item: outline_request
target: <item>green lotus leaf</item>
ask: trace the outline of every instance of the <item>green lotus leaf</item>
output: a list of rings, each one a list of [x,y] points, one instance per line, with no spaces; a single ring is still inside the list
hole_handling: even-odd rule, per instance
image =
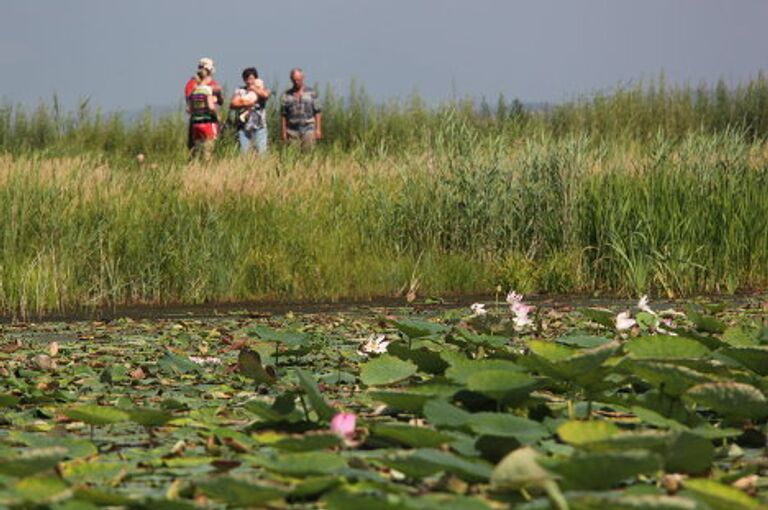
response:
[[[416,365],[410,361],[405,361],[389,355],[384,355],[364,363],[361,367],[360,373],[361,381],[368,386],[381,386],[393,384],[407,379],[416,373],[418,369]]]
[[[685,397],[699,405],[710,409],[728,418],[735,420],[760,419],[768,416],[768,400],[762,392],[753,386],[747,384],[734,382],[716,382],[694,386],[685,393]]]

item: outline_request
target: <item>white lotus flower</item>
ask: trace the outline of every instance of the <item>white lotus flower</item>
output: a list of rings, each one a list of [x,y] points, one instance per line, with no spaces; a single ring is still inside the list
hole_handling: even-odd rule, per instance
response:
[[[616,318],[615,325],[616,329],[620,331],[629,329],[636,325],[636,321],[630,317],[629,311],[625,311],[618,314]]]
[[[534,323],[532,320],[527,314],[516,315],[513,320],[515,328],[519,330]]]
[[[205,365],[209,364],[212,365],[216,365],[221,364],[221,359],[217,357],[203,357],[189,356],[189,360],[199,365]]]
[[[363,343],[358,351],[358,353],[363,355],[380,354],[387,352],[387,346],[391,343],[384,334],[371,334]]]
[[[512,306],[517,303],[521,303],[523,299],[524,295],[514,292],[516,291],[511,291],[507,294],[506,298],[506,302],[511,306]]]
[[[642,311],[650,314],[656,316],[657,314],[650,308],[649,303],[649,299],[647,295],[643,295],[638,302],[637,307],[638,309]]]
[[[473,303],[470,307],[473,313],[473,316],[477,317],[480,316],[484,316],[487,314],[487,310],[485,308],[485,304],[481,303]]]

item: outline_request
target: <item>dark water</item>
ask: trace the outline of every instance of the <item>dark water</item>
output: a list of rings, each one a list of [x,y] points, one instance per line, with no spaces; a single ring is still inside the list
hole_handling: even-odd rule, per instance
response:
[[[361,300],[326,302],[276,301],[218,303],[153,305],[133,305],[80,309],[67,312],[55,312],[43,315],[0,315],[0,323],[37,322],[70,322],[88,320],[112,320],[120,318],[149,319],[212,318],[234,316],[254,317],[290,314],[310,314],[343,312],[378,313],[389,311],[407,310],[413,312],[446,310],[467,307],[476,302],[492,305],[498,303],[504,306],[505,294],[497,295],[465,295],[416,300],[410,304],[403,298],[382,297],[369,300]],[[585,307],[603,307],[613,309],[621,309],[636,305],[637,300],[611,296],[567,295],[529,295],[524,300],[539,307],[563,309]],[[693,302],[720,303],[737,306],[759,303],[768,299],[764,292],[738,295],[710,295],[672,300],[651,297],[651,303],[654,309],[677,307]]]

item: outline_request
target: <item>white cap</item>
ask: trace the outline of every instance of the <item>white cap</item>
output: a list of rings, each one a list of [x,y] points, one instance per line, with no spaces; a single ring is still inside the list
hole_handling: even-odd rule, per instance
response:
[[[202,68],[207,70],[212,73],[216,71],[215,70],[213,59],[206,57],[200,59],[198,64],[198,68]]]

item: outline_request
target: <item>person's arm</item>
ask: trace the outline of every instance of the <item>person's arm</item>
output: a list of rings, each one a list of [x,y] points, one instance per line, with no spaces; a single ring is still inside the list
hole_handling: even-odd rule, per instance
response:
[[[281,117],[281,140],[283,141],[287,141],[288,137],[287,130],[287,119],[284,115],[282,116]]]
[[[192,92],[196,84],[196,82],[194,79],[190,79],[185,85],[184,94],[185,100],[187,100]]]
[[[322,104],[320,100],[316,91],[313,91],[312,98],[313,96],[313,105],[315,125],[315,137],[317,140],[322,139],[323,135],[322,126]]]
[[[223,90],[221,86],[215,81],[217,80],[212,80],[211,84],[212,90],[213,88],[213,93],[219,106],[223,106],[224,104]]]
[[[246,95],[236,92],[233,96],[230,103],[230,107],[235,108],[249,108],[255,105],[256,100],[251,100],[247,99]]]
[[[271,96],[271,92],[267,87],[263,87],[255,90],[256,93],[259,98],[265,101],[269,99]]]
[[[323,136],[322,131],[322,114],[323,113],[319,112],[314,115],[315,122],[315,137],[317,140],[322,139]]]
[[[218,98],[213,94],[207,96],[207,103],[209,110],[215,113],[217,112],[219,103],[218,102]]]

